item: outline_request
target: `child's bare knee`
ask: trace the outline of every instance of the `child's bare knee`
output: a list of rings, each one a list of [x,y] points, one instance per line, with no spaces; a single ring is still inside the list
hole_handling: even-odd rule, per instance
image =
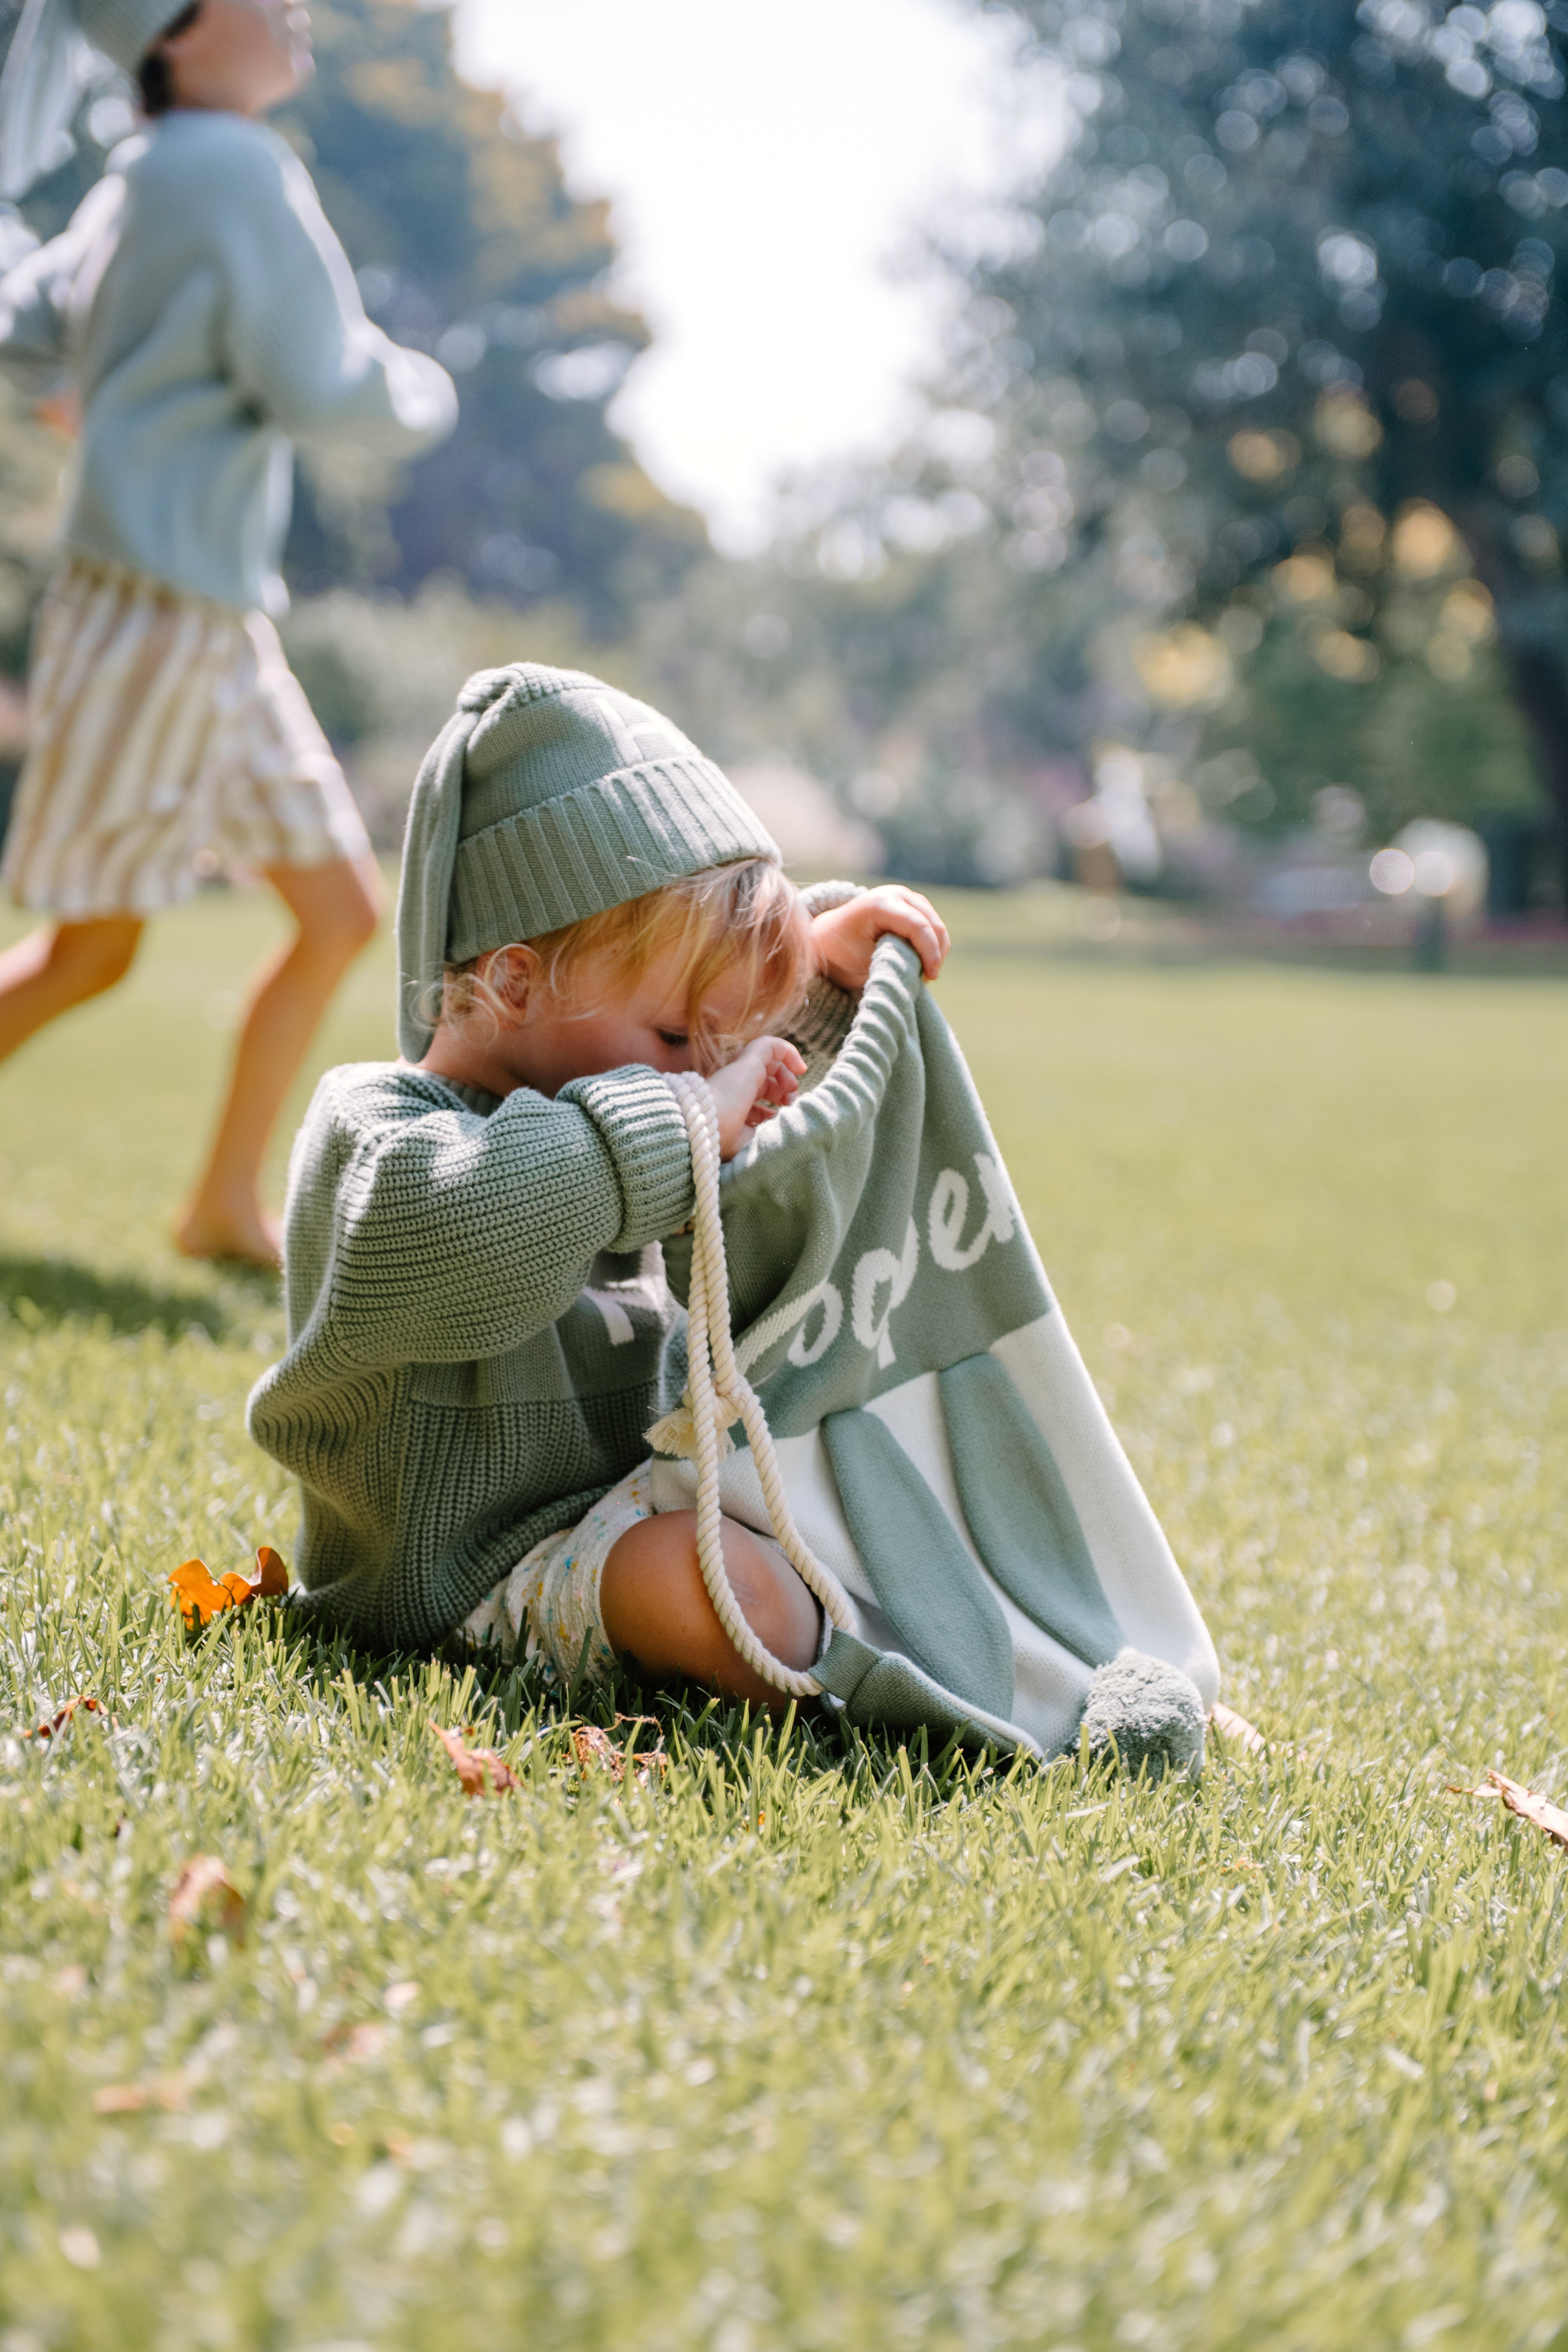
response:
[[[695,1512],[659,1514],[637,1525],[621,1537],[607,1558],[600,1588],[601,1615],[612,1648],[634,1656],[648,1668],[677,1668],[703,1679],[735,1679],[726,1669],[740,1665],[700,1578]],[[819,1623],[816,1602],[795,1570],[749,1528],[726,1518],[721,1530],[726,1572],[740,1612],[758,1639],[784,1664],[798,1669],[811,1665],[816,1654]]]
[[[723,1528],[725,1563],[731,1586],[742,1612],[754,1634],[772,1654],[791,1668],[803,1669],[814,1663],[818,1644],[817,1604],[795,1570],[751,1530],[728,1520]]]

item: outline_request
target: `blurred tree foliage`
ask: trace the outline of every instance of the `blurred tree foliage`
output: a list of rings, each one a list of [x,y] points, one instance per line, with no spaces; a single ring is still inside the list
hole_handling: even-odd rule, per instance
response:
[[[956,507],[965,535],[938,551],[904,547],[880,536],[892,500],[971,500],[918,446],[893,468],[815,488],[812,520],[796,515],[774,551],[748,565],[710,560],[694,572],[679,598],[641,614],[634,647],[650,689],[724,762],[784,756],[805,765],[884,835],[890,869],[910,878],[992,884],[1041,870],[1056,862],[1054,818],[1083,791],[1079,755],[1097,711],[1076,636],[1070,583],[1061,577],[1022,581],[998,564],[989,531],[970,535],[970,507]]]
[[[1214,815],[1272,832],[1326,817],[1342,831],[1352,786],[1381,838],[1417,814],[1468,817],[1533,800],[1533,763],[1568,821],[1568,709],[1560,531],[1568,528],[1568,328],[1553,281],[1568,236],[1563,0],[1443,10],[1404,0],[1007,0],[1029,40],[1021,60],[1054,68],[1072,126],[1059,160],[981,257],[947,255],[970,289],[925,429],[895,463],[817,489],[773,565],[727,603],[741,641],[726,671],[672,643],[668,658],[721,730],[821,747],[908,870],[1005,869],[1061,799],[1060,763],[1128,743],[1142,751],[1168,833]],[[787,627],[790,653],[754,656]]]
[[[1067,569],[1088,591],[1079,631],[1087,669],[1135,679],[1155,707],[1205,716],[1205,796],[1298,819],[1330,780],[1358,786],[1383,832],[1418,810],[1462,813],[1521,794],[1527,730],[1542,779],[1568,823],[1568,688],[1559,530],[1568,522],[1568,327],[1552,283],[1568,236],[1568,121],[1564,115],[1561,0],[1437,9],[1408,0],[1018,0],[1015,9],[1061,68],[1078,132],[1028,209],[1014,250],[976,276],[952,391],[994,422],[999,554],[1023,575]],[[1269,782],[1261,794],[1235,752],[1245,745]],[[1124,609],[1107,632],[1100,615],[1110,596]]]
[[[645,323],[605,289],[616,255],[605,204],[575,198],[565,186],[555,141],[525,131],[499,94],[469,88],[453,70],[447,13],[407,0],[318,0],[311,11],[318,73],[279,126],[300,146],[358,273],[368,309],[399,340],[434,350],[458,379],[462,417],[456,436],[383,495],[383,484],[339,460],[311,469],[290,554],[302,588],[353,582],[410,591],[435,573],[455,574],[479,593],[521,604],[567,597],[599,631],[618,628],[636,602],[673,586],[704,540],[700,520],[659,493],[607,422],[605,407],[649,336]]]
[[[460,425],[446,446],[407,468],[339,449],[301,467],[289,572],[303,594],[343,584],[407,595],[434,575],[460,581],[477,595],[521,606],[566,600],[593,630],[617,631],[639,600],[674,586],[704,541],[700,520],[659,493],[608,423],[605,407],[647,337],[647,325],[605,290],[616,254],[605,205],[574,198],[564,184],[555,142],[523,130],[500,95],[464,85],[453,68],[447,11],[413,0],[316,0],[311,11],[318,71],[304,93],[275,123],[302,152],[358,273],[368,310],[398,339],[437,352],[459,382]],[[132,126],[124,100],[107,87],[84,110],[78,156],[37,190],[23,209],[39,235],[53,234],[102,166],[103,152]],[[323,677],[317,689],[338,703],[339,734],[355,732],[354,682]]]

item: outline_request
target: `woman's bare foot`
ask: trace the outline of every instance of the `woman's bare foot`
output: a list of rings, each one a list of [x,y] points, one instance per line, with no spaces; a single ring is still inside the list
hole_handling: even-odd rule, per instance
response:
[[[174,1230],[174,1245],[182,1255],[194,1259],[240,1262],[276,1270],[281,1266],[282,1237],[279,1223],[254,1203],[241,1209],[218,1210],[197,1202],[187,1211]]]

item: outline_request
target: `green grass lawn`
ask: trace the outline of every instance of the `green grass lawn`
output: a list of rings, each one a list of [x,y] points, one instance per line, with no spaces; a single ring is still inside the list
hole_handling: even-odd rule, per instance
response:
[[[274,1286],[183,1265],[163,1234],[204,1139],[238,982],[270,921],[252,901],[211,897],[163,927],[126,991],[35,1043],[0,1079],[0,2352],[82,2347],[644,2348],[1056,2347],[1056,2352],[1568,2347],[1568,1853],[1462,1789],[1496,1764],[1560,1796],[1568,1783],[1568,1358],[1563,984],[1203,966],[1162,971],[1010,953],[1003,901],[954,902],[962,944],[942,983],[1065,1308],[1216,1634],[1228,1698],[1283,1744],[1266,1764],[1212,1759],[1201,1787],[1131,1788],[1058,1768],[932,1772],[921,1756],[666,1709],[669,1769],[647,1787],[587,1769],[513,1679],[485,1689],[443,1664],[368,1662],[289,1640],[259,1610],[184,1641],[162,1580],[192,1552],[220,1572],[293,1534],[285,1483],[244,1436],[243,1398],[281,1331]],[[322,1043],[321,1062],[387,1050],[390,960],[383,949],[353,982]],[[216,1910],[173,1947],[166,1913],[182,1860],[219,1855],[246,1899],[243,1941]],[[431,1727],[471,1723],[504,1751],[521,1790],[466,1802]],[[101,1701],[49,1743],[20,1735],[78,1691]]]

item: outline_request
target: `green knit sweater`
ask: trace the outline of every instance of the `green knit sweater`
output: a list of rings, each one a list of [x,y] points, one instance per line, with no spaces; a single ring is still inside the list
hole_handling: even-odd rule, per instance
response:
[[[446,1635],[536,1540],[574,1522],[648,1450],[642,1433],[665,1405],[665,1345],[677,1317],[653,1244],[691,1213],[689,1141],[672,1096],[654,1071],[636,1066],[570,1083],[553,1101],[523,1087],[501,1100],[405,1066],[374,1063],[335,1069],[321,1079],[293,1150],[286,1223],[287,1355],[257,1383],[247,1414],[252,1436],[301,1481],[304,1518],[296,1568],[310,1605],[372,1647],[426,1646]]]
[[[649,1452],[645,1431],[674,1401],[685,1363],[666,1368],[671,1338],[685,1321],[667,1286],[658,1241],[689,1221],[693,1205],[689,1139],[675,1099],[656,1072],[639,1066],[570,1082],[553,1100],[522,1087],[502,1100],[400,1064],[363,1064],[332,1070],[320,1083],[292,1150],[286,1221],[287,1355],[258,1381],[247,1409],[251,1436],[300,1480],[304,1516],[295,1570],[308,1605],[372,1648],[426,1647],[448,1634],[532,1544],[575,1521]],[[846,1031],[853,1001],[821,982],[792,1032],[818,1077]]]

